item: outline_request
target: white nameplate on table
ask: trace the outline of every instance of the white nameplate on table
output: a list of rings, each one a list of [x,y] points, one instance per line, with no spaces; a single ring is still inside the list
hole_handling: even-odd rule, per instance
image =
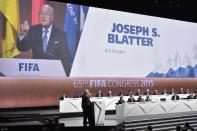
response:
[[[60,60],[56,60],[40,59],[27,59],[9,58],[0,58],[0,72],[1,76],[38,76],[66,76],[64,69]]]

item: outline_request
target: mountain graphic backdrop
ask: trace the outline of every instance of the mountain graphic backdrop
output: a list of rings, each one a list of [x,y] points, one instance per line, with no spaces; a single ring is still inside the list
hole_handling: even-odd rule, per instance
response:
[[[166,73],[164,73],[152,72],[147,75],[146,77],[150,77],[163,78],[197,78],[197,64],[193,67],[189,65],[185,67],[180,67],[175,70],[171,68],[170,67]]]

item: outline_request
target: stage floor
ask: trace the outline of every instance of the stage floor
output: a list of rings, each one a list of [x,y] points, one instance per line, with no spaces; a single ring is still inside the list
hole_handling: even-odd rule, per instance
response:
[[[3,111],[5,112],[0,112],[1,124],[0,126],[4,125],[5,126],[18,126],[37,125],[43,125],[47,124],[45,123],[41,120],[41,117],[44,117],[48,119],[58,116],[58,123],[64,123],[64,126],[67,127],[81,127],[84,125],[82,124],[83,120],[82,113],[78,114],[60,113],[58,109],[55,109],[51,110],[41,110],[21,111],[8,111],[10,112]],[[197,114],[197,111],[191,111],[193,112],[174,113],[164,114],[148,115],[138,116],[126,117],[122,118],[116,117],[116,114],[109,114],[105,115],[104,125],[95,125],[98,126],[116,126],[125,121],[134,121],[147,120],[161,118],[165,118],[185,116],[195,114]],[[27,120],[22,116],[32,118]]]
[[[100,126],[116,126],[125,121],[139,121],[155,119],[169,118],[174,117],[189,116],[187,115],[197,114],[197,111],[193,111],[191,112],[186,112],[176,113],[162,114],[148,115],[136,116],[126,117],[122,118],[116,117],[116,114],[109,115],[105,115],[104,125],[97,125]],[[72,118],[63,118],[59,119],[59,123],[64,123],[65,127],[74,127],[83,126],[83,117],[74,117]]]
[[[73,118],[63,118],[59,119],[59,123],[64,123],[65,127],[78,127],[83,126],[83,117],[75,117]],[[123,123],[123,119],[116,119],[116,116],[114,115],[106,115],[105,117],[104,124],[100,125],[95,125],[98,126],[115,126],[121,123],[122,121]]]

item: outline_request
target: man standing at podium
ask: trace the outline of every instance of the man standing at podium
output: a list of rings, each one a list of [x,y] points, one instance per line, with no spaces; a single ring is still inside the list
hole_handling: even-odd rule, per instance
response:
[[[83,111],[83,125],[86,126],[87,126],[88,123],[89,121],[89,126],[93,126],[95,125],[94,120],[92,103],[90,100],[91,93],[88,92],[90,91],[86,89],[84,92],[84,94],[82,96],[82,104],[81,104]],[[88,122],[86,121],[88,120]]]
[[[40,24],[31,26],[29,25],[27,20],[22,23],[21,27],[21,31],[17,40],[17,48],[21,51],[28,51],[32,48],[33,58],[36,59],[50,59],[61,60],[62,63],[65,71],[66,75],[69,76],[71,63],[70,65],[70,63],[69,50],[68,52],[66,33],[59,29],[53,25],[54,17],[54,12],[53,8],[50,5],[46,4],[42,6],[42,7],[39,14],[40,16]]]

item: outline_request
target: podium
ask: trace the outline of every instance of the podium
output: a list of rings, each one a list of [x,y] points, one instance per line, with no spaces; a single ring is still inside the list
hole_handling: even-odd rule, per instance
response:
[[[10,58],[0,58],[0,76],[7,76],[11,77],[20,76],[66,76],[66,74],[62,65],[61,60],[57,60],[41,59],[28,59]]]
[[[104,101],[94,101],[92,102],[93,104],[93,112],[94,116],[93,114],[94,117],[95,125],[104,125],[105,113],[105,105]]]

